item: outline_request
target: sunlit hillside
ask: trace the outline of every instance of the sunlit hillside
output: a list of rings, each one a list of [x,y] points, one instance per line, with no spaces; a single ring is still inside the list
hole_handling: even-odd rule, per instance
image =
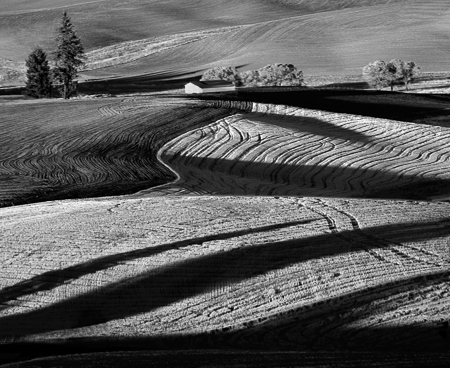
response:
[[[63,7],[68,9],[93,63],[88,67],[96,71],[85,73],[85,77],[102,77],[140,75],[164,71],[174,73],[179,70],[198,71],[214,65],[231,65],[252,68],[276,62],[288,62],[296,65],[308,75],[336,74],[359,74],[362,67],[372,60],[398,58],[415,60],[426,71],[444,71],[450,68],[447,56],[450,42],[447,36],[450,30],[450,4],[446,0],[352,1],[216,1],[212,3],[204,0],[192,2],[158,1],[99,1],[65,7],[66,1],[61,0],[50,7],[48,1],[40,1],[33,8],[25,2],[8,2],[0,13],[0,54],[3,59],[22,61],[37,42],[50,50]],[[102,69],[115,63],[120,65]]]

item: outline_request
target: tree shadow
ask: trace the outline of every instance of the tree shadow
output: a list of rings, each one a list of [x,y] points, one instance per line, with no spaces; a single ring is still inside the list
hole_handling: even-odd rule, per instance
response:
[[[426,94],[419,94],[382,91],[323,88],[300,88],[286,91],[286,87],[280,87],[278,91],[276,87],[256,88],[243,89],[236,93],[228,93],[192,96],[192,98],[208,100],[247,101],[266,103],[321,110],[332,112],[352,114],[410,122],[432,115],[450,115],[450,110],[447,109],[450,102],[450,96],[437,96]]]
[[[214,158],[176,155],[172,156],[167,155],[162,158],[179,174],[182,179],[174,185],[184,187],[187,191],[225,195],[231,194],[254,195],[285,195],[331,197],[388,198],[418,200],[427,200],[431,197],[450,194],[450,179],[444,178],[437,178],[431,179],[420,174],[410,175],[384,169],[383,165],[388,161],[379,161],[378,168],[372,168],[368,165],[355,167],[341,165],[338,159],[333,165],[333,160],[327,159],[327,164],[307,165],[299,164],[288,164],[281,162],[260,162]],[[394,163],[396,159],[393,156],[390,160]],[[360,150],[364,149],[363,143]]]
[[[215,290],[219,292],[228,285],[234,285],[245,280],[297,264],[300,269],[302,263],[310,260],[336,256],[357,251],[366,252],[371,257],[375,252],[383,262],[391,263],[390,259],[399,259],[402,252],[370,234],[382,234],[389,231],[389,237],[401,243],[403,240],[419,242],[436,238],[450,236],[450,228],[438,220],[420,224],[420,231],[412,232],[417,223],[398,224],[394,229],[391,225],[363,229],[368,235],[361,243],[361,233],[357,231],[343,231],[338,234],[323,234],[315,236],[260,244],[207,255],[144,272],[134,277],[127,278],[77,296],[60,301],[38,310],[0,318],[0,336],[7,339],[17,336],[24,336],[58,330],[70,329],[99,324],[148,312],[197,295]],[[423,253],[428,257],[433,257],[433,268],[446,266],[449,260],[443,260],[439,257]],[[402,246],[396,243],[397,248]],[[114,264],[120,261],[115,259]]]
[[[295,116],[267,113],[251,113],[251,121],[284,128],[303,133],[309,133],[326,137],[330,137],[353,142],[369,142],[371,138],[362,133],[333,124],[320,119],[311,117]]]
[[[34,293],[53,289],[69,281],[72,281],[86,275],[116,266],[122,263],[154,255],[171,250],[175,250],[195,244],[219,240],[224,240],[246,235],[259,233],[291,227],[309,223],[317,220],[316,218],[311,220],[295,221],[265,226],[252,229],[247,229],[219,234],[214,234],[151,247],[120,253],[98,258],[72,266],[61,269],[49,271],[0,290],[0,304]],[[0,307],[1,310],[6,307]]]
[[[198,73],[202,72],[204,70],[201,69],[192,71],[180,73],[168,72],[145,74],[133,76],[96,80],[86,81],[78,84],[78,89],[80,93],[89,94],[119,94],[138,93],[162,91],[184,88],[185,84],[199,79]]]

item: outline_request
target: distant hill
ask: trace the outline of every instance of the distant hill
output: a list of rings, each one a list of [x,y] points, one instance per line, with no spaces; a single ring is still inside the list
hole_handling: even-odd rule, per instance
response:
[[[377,0],[373,1],[337,0],[287,0],[209,1],[205,0],[181,2],[173,0],[160,1],[120,0],[77,1],[59,0],[18,1],[7,0],[2,2],[0,13],[0,58],[16,61],[23,61],[36,44],[51,50],[56,29],[63,9],[67,9],[88,52],[94,52],[96,60],[108,59],[107,68],[85,73],[89,77],[134,76],[159,72],[198,71],[217,65],[245,65],[249,69],[276,62],[289,62],[299,67],[307,75],[344,74],[360,74],[362,66],[376,59],[388,60],[395,57],[414,60],[426,71],[439,71],[450,70],[450,62],[448,57],[450,24],[450,3],[445,0]],[[170,47],[161,47],[161,39],[170,41]],[[131,44],[134,54],[128,58]]]

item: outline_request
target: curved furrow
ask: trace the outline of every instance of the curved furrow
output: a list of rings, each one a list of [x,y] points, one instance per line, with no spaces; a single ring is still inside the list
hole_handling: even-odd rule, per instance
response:
[[[323,206],[321,201],[317,200],[299,200],[298,203],[300,206],[312,211],[322,217],[327,221],[330,231],[336,236],[342,239],[356,249],[360,249],[369,254],[375,259],[382,262],[391,263],[399,266],[403,264],[397,260],[393,260],[388,257],[385,257],[380,250],[380,246],[378,243],[374,248],[371,243],[368,247],[365,242],[352,234],[348,233],[348,224],[347,224],[341,220],[338,226],[336,214],[331,214],[326,212],[327,208]],[[345,234],[342,233],[342,230],[347,230]]]
[[[440,140],[433,127],[358,116],[294,108],[278,105],[268,105],[253,103],[252,112],[219,121],[209,126],[210,130],[192,131],[167,144],[163,156],[182,173],[195,167],[210,172],[223,182],[228,174],[235,185],[237,177],[249,182],[245,184],[245,188],[253,188],[259,194],[282,194],[282,188],[291,195],[313,195],[321,193],[331,195],[363,195],[368,190],[398,186],[398,181],[405,185],[420,180],[427,180],[434,176],[444,179],[448,176],[446,170],[438,172],[448,161],[447,146],[436,148]],[[214,183],[208,178],[209,189],[204,188],[205,192],[222,193],[234,192],[231,185],[214,188]],[[185,188],[189,187],[189,175],[182,175]],[[255,186],[250,185],[251,180],[255,182]],[[201,189],[193,186],[194,191]]]
[[[433,266],[440,267],[446,267],[448,262],[443,262],[437,263],[440,257],[434,254],[413,246],[409,246],[391,241],[366,233],[361,227],[358,221],[358,219],[349,212],[329,204],[324,200],[319,199],[315,202],[319,203],[323,207],[328,208],[341,214],[348,218],[355,232],[367,239],[372,244],[376,244],[376,246],[394,254],[401,259],[402,262],[422,263]],[[410,253],[405,253],[402,249],[408,249]]]
[[[66,191],[95,191],[102,186],[113,188],[111,184],[118,183],[117,189],[126,184],[126,191],[153,181],[158,182],[170,178],[171,174],[156,162],[156,152],[163,142],[171,138],[178,133],[193,128],[229,114],[228,110],[206,108],[193,104],[174,103],[168,104],[162,99],[152,98],[148,102],[152,109],[133,111],[133,103],[126,114],[104,117],[98,114],[99,109],[105,108],[105,101],[70,101],[65,103],[52,101],[41,104],[28,103],[6,106],[2,126],[4,134],[0,140],[0,175],[33,177],[41,180],[34,183],[30,181],[27,190],[31,198],[46,196],[49,191],[51,195]],[[30,198],[20,193],[18,188],[10,186],[11,195],[4,193],[5,198],[15,197],[17,191],[17,201],[26,201]],[[0,196],[0,207],[4,199]]]

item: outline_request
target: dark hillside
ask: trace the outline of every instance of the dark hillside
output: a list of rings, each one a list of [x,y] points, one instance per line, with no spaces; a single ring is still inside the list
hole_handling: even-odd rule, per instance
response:
[[[231,101],[246,101],[294,106],[303,108],[316,109],[334,112],[354,114],[410,122],[428,117],[450,115],[450,95],[409,94],[394,92],[365,90],[333,89],[299,89],[290,91],[282,88],[278,90],[273,88],[254,88],[236,93],[222,94],[214,94],[191,97],[215,101],[218,106],[222,100]]]

